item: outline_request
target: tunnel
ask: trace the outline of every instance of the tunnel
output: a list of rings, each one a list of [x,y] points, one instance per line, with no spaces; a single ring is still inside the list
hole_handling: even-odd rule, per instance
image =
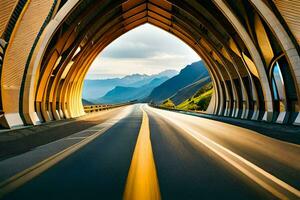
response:
[[[81,100],[83,83],[86,74],[93,61],[102,50],[117,38],[129,31],[141,25],[148,23],[160,28],[174,35],[191,47],[201,57],[209,71],[214,88],[214,92],[207,113],[214,115],[275,123],[300,125],[300,47],[300,22],[296,20],[300,15],[297,9],[300,5],[300,1],[275,0],[169,0],[10,0],[2,0],[0,4],[0,74],[1,82],[0,97],[0,125],[7,128],[25,125],[37,125],[49,121],[74,118],[85,114]]]

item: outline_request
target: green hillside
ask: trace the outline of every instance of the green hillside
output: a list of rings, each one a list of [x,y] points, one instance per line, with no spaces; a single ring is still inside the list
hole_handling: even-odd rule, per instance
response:
[[[208,83],[212,82],[211,81],[209,76],[207,76],[179,90],[172,96],[168,98],[176,105],[178,105],[195,94],[197,91]]]
[[[173,100],[168,99],[164,101],[160,106],[166,108],[176,108],[175,104],[171,101]]]
[[[161,106],[161,107],[174,108],[182,110],[198,110],[202,111],[206,110],[208,106],[213,92],[213,88],[212,83],[208,83],[199,89],[193,96],[188,99],[187,99],[181,103],[177,106],[175,106],[173,102],[169,99],[165,100]]]
[[[185,101],[176,107],[177,109],[186,110],[206,110],[209,104],[213,91],[213,89],[211,89],[209,90],[197,97],[193,97]]]

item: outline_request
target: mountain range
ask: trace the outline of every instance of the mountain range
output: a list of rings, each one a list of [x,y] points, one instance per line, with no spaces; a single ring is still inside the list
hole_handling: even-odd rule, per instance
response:
[[[134,74],[120,78],[101,80],[85,80],[85,87],[83,93],[84,104],[91,102],[95,104],[110,104],[127,102],[131,101],[144,102],[148,102],[160,105],[163,102],[168,99],[176,106],[185,101],[195,94],[203,86],[211,82],[209,74],[202,60],[188,65],[179,72],[172,70],[164,71],[158,74],[152,75]],[[98,98],[94,98],[96,93]],[[89,94],[91,95],[89,99]]]
[[[140,101],[147,97],[153,89],[169,79],[169,77],[165,76],[161,77],[159,77],[152,80],[148,83],[139,87],[131,87],[117,86],[112,90],[107,93],[102,97],[96,100],[97,103],[119,103],[133,101]]]
[[[82,98],[89,101],[96,101],[101,97],[105,95],[116,87],[140,87],[145,85],[150,84],[150,82],[157,78],[163,78],[165,77],[170,78],[178,74],[178,71],[174,70],[166,70],[162,72],[157,74],[152,75],[140,74],[134,74],[126,76],[122,78],[117,78],[98,80],[85,80],[84,82]]]

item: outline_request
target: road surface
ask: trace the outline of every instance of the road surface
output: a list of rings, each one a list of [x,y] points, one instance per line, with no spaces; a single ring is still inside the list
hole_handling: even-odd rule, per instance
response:
[[[250,130],[211,120],[150,107],[144,104],[137,104],[121,108],[115,117],[106,123],[100,124],[100,128],[86,136],[78,136],[68,139],[81,139],[80,141],[46,159],[38,162],[32,167],[25,169],[0,183],[0,194],[3,199],[44,199],[141,199],[178,199],[182,200],[207,199],[300,199],[300,146],[271,138]],[[26,155],[19,155],[18,159],[1,161],[0,166],[8,167],[9,162],[12,169],[31,160],[29,155],[33,155],[39,148]],[[56,145],[41,147],[46,152],[53,147],[58,148],[60,143]]]

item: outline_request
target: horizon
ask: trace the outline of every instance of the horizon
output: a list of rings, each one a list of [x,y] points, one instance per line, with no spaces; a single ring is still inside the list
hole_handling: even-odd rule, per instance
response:
[[[195,61],[191,63],[186,64],[185,66],[178,70],[172,69],[165,69],[159,72],[151,74],[143,73],[138,73],[140,72],[128,74],[90,74],[90,76],[89,78],[85,78],[85,80],[103,80],[119,78],[120,79],[127,77],[125,76],[138,75],[142,75],[151,76],[159,74],[166,71],[176,71],[177,74],[179,74],[181,70],[188,66],[189,65],[193,64],[193,63],[201,61],[201,59],[197,61]],[[95,78],[90,77],[92,76],[95,76]],[[102,76],[104,77],[102,78],[98,78]]]
[[[117,78],[121,79],[126,77],[128,76],[137,75],[152,76],[157,75],[163,72],[168,71],[176,71],[177,74],[179,74],[180,70],[168,69],[164,70],[163,70],[157,73],[149,74],[143,73],[139,73],[123,74],[105,74],[105,76],[107,76],[111,75],[111,77],[103,78],[87,78],[84,80],[104,80]],[[103,74],[92,74],[90,75],[99,76],[103,76]],[[183,66],[182,70],[184,68]]]
[[[185,66],[178,70],[174,69],[165,69],[159,72],[151,74],[143,73],[138,73],[140,72],[128,74],[94,74],[89,74],[89,77],[87,78],[84,79],[86,80],[104,80],[117,78],[121,79],[127,76],[138,74],[139,75],[144,75],[151,76],[156,75],[163,72],[168,71],[176,71],[178,75],[180,72],[180,71],[189,65],[193,64],[193,63],[201,61],[201,59],[197,61],[195,61],[191,63],[186,64]],[[103,78],[100,77],[102,76]],[[94,75],[94,79],[93,77]]]

